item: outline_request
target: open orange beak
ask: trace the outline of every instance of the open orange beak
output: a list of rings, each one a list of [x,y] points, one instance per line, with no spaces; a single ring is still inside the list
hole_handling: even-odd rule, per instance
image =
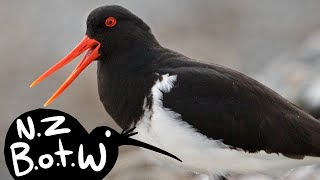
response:
[[[89,64],[100,56],[99,52],[98,52],[101,45],[98,41],[95,40],[90,38],[86,35],[80,43],[66,56],[53,66],[34,81],[30,86],[31,87],[35,86],[47,77],[49,76],[70,62],[78,56],[88,49],[88,50],[83,58],[77,66],[66,80],[59,88],[43,106],[47,106],[61,94],[77,77]]]

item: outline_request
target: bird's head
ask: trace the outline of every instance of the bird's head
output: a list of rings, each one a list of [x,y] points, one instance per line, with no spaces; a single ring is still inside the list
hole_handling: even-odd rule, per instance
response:
[[[46,107],[63,92],[76,78],[89,64],[95,60],[100,60],[107,61],[110,55],[124,52],[135,46],[143,45],[153,43],[157,43],[148,25],[135,15],[128,10],[120,6],[104,6],[97,8],[90,13],[87,19],[87,30],[85,36],[81,42],[66,56],[44,73],[29,86],[33,87],[62,67],[86,51],[86,53],[81,61],[66,80],[45,104]]]
[[[130,129],[125,129],[120,133],[116,132],[116,131],[109,127],[103,126],[95,128],[90,134],[92,139],[91,143],[93,141],[97,142],[101,142],[112,147],[109,148],[116,149],[122,145],[130,145],[140,147],[151,150],[152,151],[160,153],[175,159],[181,162],[182,162],[179,158],[172,154],[168,152],[151,145],[140,141],[135,139],[130,138],[130,137],[135,135],[139,133],[138,132],[134,132],[135,128],[136,127],[134,127]]]
[[[105,144],[112,144],[116,146],[121,139],[121,135],[113,129],[109,127],[103,126],[99,127],[97,127],[90,133],[91,141],[96,141],[94,140],[100,141]]]
[[[130,139],[130,137],[136,135],[137,133],[138,132],[133,132],[135,128],[133,128],[128,130],[124,129],[122,133],[119,133],[113,129],[109,127],[105,126],[99,126],[101,127],[96,127],[90,134],[91,137],[95,137],[92,139],[97,139],[95,140],[100,141],[106,144],[112,144],[115,146],[119,146],[124,144],[131,145],[126,143],[136,140],[133,139]]]
[[[116,53],[119,51],[123,52],[127,49],[131,49],[133,45],[138,45],[135,43],[150,43],[154,38],[148,25],[135,15],[128,10],[120,6],[103,6],[98,8],[97,8],[90,13],[87,19],[87,27],[86,36],[99,42],[101,45],[99,52],[107,56],[111,54]]]

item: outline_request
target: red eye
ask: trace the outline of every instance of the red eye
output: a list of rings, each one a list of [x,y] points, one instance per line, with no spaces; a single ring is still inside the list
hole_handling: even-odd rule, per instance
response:
[[[108,17],[105,22],[105,24],[107,27],[111,27],[115,26],[117,21],[116,20],[114,17]]]

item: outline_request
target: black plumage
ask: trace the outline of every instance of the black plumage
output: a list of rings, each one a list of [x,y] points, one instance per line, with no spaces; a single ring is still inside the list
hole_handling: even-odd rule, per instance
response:
[[[320,125],[319,121],[264,85],[245,75],[233,70],[219,65],[202,63],[161,46],[152,33],[148,25],[129,11],[119,6],[102,6],[91,12],[88,18],[86,35],[95,41],[91,46],[91,52],[99,46],[98,65],[97,75],[99,96],[106,110],[120,127],[124,129],[138,125],[142,118],[152,120],[152,114],[154,102],[152,89],[157,82],[161,82],[164,75],[177,76],[173,86],[168,92],[162,92],[163,96],[161,104],[163,109],[178,114],[181,120],[209,139],[214,140],[220,140],[231,149],[250,153],[254,153],[262,150],[268,153],[278,153],[293,159],[302,159],[306,156],[320,157]],[[116,24],[111,27],[105,25],[105,20],[111,17],[116,19]],[[147,115],[150,117],[145,117],[145,111],[152,111]],[[221,173],[226,173],[223,168]],[[205,171],[210,170],[207,166]],[[266,168],[270,168],[268,163]]]
[[[121,32],[122,26],[110,30],[110,34],[102,37],[106,42],[106,53],[98,62],[98,82],[100,98],[105,108],[116,122],[123,128],[127,128],[133,122],[137,122],[143,114],[143,100],[150,95],[152,87],[161,74],[177,75],[177,80],[171,92],[163,94],[163,106],[181,115],[183,120],[187,122],[203,134],[212,139],[220,139],[229,146],[251,152],[261,151],[282,153],[290,157],[297,157],[306,155],[315,156],[320,156],[320,123],[314,118],[270,89],[251,78],[233,70],[217,65],[210,65],[198,62],[173,51],[162,47],[155,39],[148,28],[144,28],[141,32],[139,25],[146,26],[134,16],[133,20],[141,24],[127,23],[123,27],[134,26],[130,32],[126,29]],[[99,13],[108,15],[109,10],[118,12],[110,15],[116,16],[121,22],[122,16],[131,17],[131,13],[121,7],[109,6],[94,11],[91,16],[99,16]],[[125,33],[129,33],[130,39],[121,39]],[[113,42],[115,47],[120,46],[117,51],[107,50],[113,48]],[[136,34],[132,31],[140,31]],[[96,38],[94,33],[92,38]]]

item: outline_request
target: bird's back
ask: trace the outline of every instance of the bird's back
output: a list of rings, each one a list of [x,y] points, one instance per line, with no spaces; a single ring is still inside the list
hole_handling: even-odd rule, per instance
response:
[[[163,106],[181,115],[183,120],[197,129],[203,134],[212,139],[220,139],[227,145],[236,149],[241,149],[248,152],[255,152],[263,150],[269,153],[280,153],[292,158],[301,158],[304,156],[320,156],[320,125],[319,121],[269,88],[249,77],[243,74],[219,65],[210,65],[194,61],[182,55],[170,51],[165,59],[159,60],[157,65],[158,73],[163,74],[177,75],[177,79],[171,91],[163,94]]]

